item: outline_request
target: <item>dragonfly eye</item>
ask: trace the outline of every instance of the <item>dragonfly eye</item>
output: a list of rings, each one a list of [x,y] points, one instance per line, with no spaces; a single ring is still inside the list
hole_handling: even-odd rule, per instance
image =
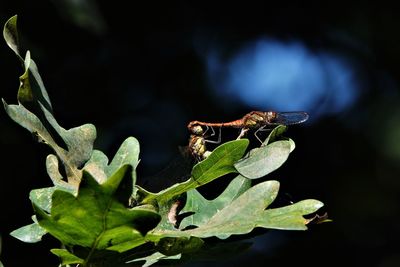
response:
[[[190,130],[192,134],[199,135],[203,134],[203,132],[204,132],[202,127],[198,125],[197,125],[190,127]]]

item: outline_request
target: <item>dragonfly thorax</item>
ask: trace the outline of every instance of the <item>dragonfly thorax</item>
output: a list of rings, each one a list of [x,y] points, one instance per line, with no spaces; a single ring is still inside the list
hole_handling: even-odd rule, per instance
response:
[[[254,111],[249,113],[243,117],[243,126],[247,128],[257,128],[273,122],[275,122],[274,121],[276,117],[276,112],[270,111],[266,112],[258,111]]]
[[[189,149],[194,157],[198,159],[202,159],[204,154],[206,151],[205,141],[204,137],[196,135],[191,135],[189,142]]]

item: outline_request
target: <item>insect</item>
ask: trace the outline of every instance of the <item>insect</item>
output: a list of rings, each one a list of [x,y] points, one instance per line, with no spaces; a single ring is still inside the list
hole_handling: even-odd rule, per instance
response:
[[[238,139],[242,138],[246,134],[249,129],[256,129],[254,134],[258,140],[262,143],[261,139],[257,135],[258,131],[263,131],[266,127],[270,126],[283,125],[288,125],[299,124],[305,122],[309,117],[307,113],[302,111],[296,112],[284,112],[266,111],[268,112],[260,111],[251,111],[245,115],[240,119],[228,122],[223,122],[213,123],[197,121],[192,121],[188,124],[188,128],[192,133],[196,131],[198,126],[213,127],[225,127],[240,128],[241,130]]]
[[[221,142],[221,128],[220,130],[218,140],[209,140],[205,138],[207,138],[215,135],[215,132],[212,126],[204,125],[205,128],[206,126],[206,130],[204,130],[202,125],[192,125],[189,127],[188,125],[188,128],[191,133],[189,140],[189,144],[188,147],[190,152],[193,157],[200,161],[204,159],[209,155],[210,151],[207,151],[206,144],[207,143],[212,143],[217,144]],[[210,136],[206,136],[206,132],[207,133],[210,128],[212,132]]]

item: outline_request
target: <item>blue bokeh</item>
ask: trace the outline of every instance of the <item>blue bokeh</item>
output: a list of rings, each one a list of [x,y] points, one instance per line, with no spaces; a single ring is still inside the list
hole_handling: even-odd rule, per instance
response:
[[[285,111],[306,111],[312,113],[312,120],[327,114],[333,114],[346,110],[356,101],[360,93],[360,84],[357,74],[357,64],[344,56],[337,53],[326,51],[313,51],[299,41],[283,41],[267,38],[261,38],[242,47],[229,60],[221,61],[219,52],[213,51],[207,54],[207,71],[210,84],[217,96],[223,99],[234,99],[242,102],[253,109]]]

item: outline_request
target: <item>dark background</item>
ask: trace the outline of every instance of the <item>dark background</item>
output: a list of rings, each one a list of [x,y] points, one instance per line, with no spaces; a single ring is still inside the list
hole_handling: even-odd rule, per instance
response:
[[[135,136],[141,144],[141,160],[137,179],[154,174],[166,166],[178,152],[178,147],[186,145],[188,137],[186,126],[190,120],[220,121],[233,120],[252,110],[289,110],[293,107],[308,111],[311,120],[300,126],[291,127],[287,133],[296,143],[296,149],[281,169],[269,176],[281,182],[281,194],[292,201],[310,198],[320,199],[333,222],[314,226],[307,232],[271,231],[255,239],[255,243],[249,251],[235,258],[207,264],[211,266],[285,266],[291,264],[305,264],[315,266],[400,266],[399,234],[400,168],[400,93],[399,89],[400,71],[400,17],[395,8],[382,4],[313,5],[308,7],[288,3],[280,7],[247,3],[236,4],[152,2],[147,5],[123,1],[1,1],[0,6],[0,21],[3,25],[10,16],[17,14],[22,45],[31,51],[50,95],[58,122],[67,129],[89,122],[96,124],[98,135],[95,145],[110,157],[126,137]],[[2,253],[0,259],[5,266],[57,266],[57,258],[48,251],[59,244],[48,236],[39,244],[26,244],[9,236],[9,232],[31,222],[32,209],[28,196],[31,189],[51,185],[45,170],[44,160],[49,150],[36,142],[28,132],[16,124],[1,109],[0,114],[1,175],[0,180]],[[254,104],[237,96],[244,90],[252,91],[252,77],[243,76],[228,67],[246,46],[253,58],[239,66],[250,71],[259,54],[253,43],[259,40],[280,44],[281,57],[274,58],[274,53],[269,54],[274,67],[266,71],[282,82],[291,71],[285,69],[286,60],[292,60],[291,53],[300,47],[304,57],[295,75],[286,85],[265,86],[259,98],[266,104]],[[10,103],[15,103],[21,69],[17,58],[4,42],[0,46],[0,96]],[[224,83],[230,76],[249,83],[248,88],[239,86],[234,90]],[[323,56],[346,63],[337,76]],[[220,65],[212,69],[212,54],[218,54]],[[307,66],[317,59],[319,63],[312,73]],[[312,100],[299,102],[305,96]],[[279,90],[286,92],[278,99]],[[205,263],[191,263],[199,267]]]

